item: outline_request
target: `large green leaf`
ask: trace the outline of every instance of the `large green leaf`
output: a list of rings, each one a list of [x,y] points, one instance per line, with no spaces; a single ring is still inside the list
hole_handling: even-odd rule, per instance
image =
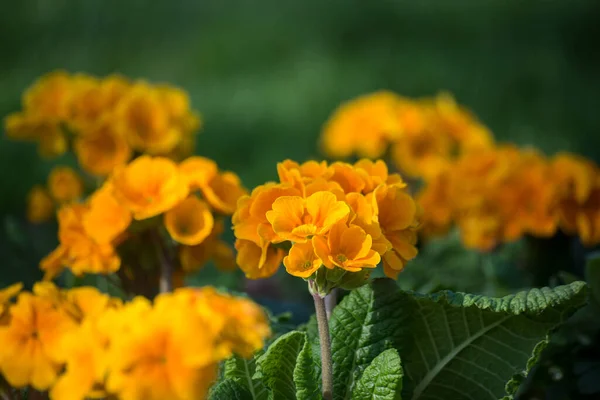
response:
[[[501,298],[493,298],[459,293],[445,292],[427,296],[404,293],[404,299],[398,303],[399,308],[414,307],[416,311],[410,329],[414,345],[400,350],[404,371],[406,376],[404,398],[415,400],[450,398],[458,400],[481,400],[502,398],[506,393],[506,389],[515,390],[515,385],[505,389],[506,384],[516,375],[525,373],[547,340],[549,331],[563,321],[568,311],[581,306],[585,301],[585,282],[577,282],[555,288],[534,289]]]
[[[254,358],[248,360],[237,356],[234,356],[226,361],[224,367],[224,378],[235,381],[247,389],[250,397],[247,398],[254,400],[266,400],[268,397],[268,390],[262,381],[257,379],[252,379],[256,369],[256,359],[262,355],[262,353],[258,353]]]
[[[256,364],[256,369],[253,379],[262,380],[266,386],[270,389],[269,399],[276,400],[296,400],[296,387],[294,381],[294,371],[296,367],[298,357],[303,348],[306,341],[306,333],[297,331],[293,331],[281,336],[271,344],[264,354],[257,359]]]
[[[318,364],[316,364],[312,353],[311,344],[308,340],[306,340],[298,357],[296,366],[293,373],[294,382],[296,387],[296,398],[299,400],[317,400],[322,399],[320,383],[320,368]]]
[[[332,341],[332,352],[334,383],[334,399],[349,399],[355,385],[365,369],[380,353],[390,348],[401,349],[408,345],[409,336],[406,327],[412,311],[410,307],[403,307],[403,295],[394,282],[388,279],[374,280],[372,285],[362,287],[352,292],[334,309],[330,322],[330,329]]]
[[[364,371],[361,377],[357,383],[351,397],[352,400],[400,400],[401,396],[403,372],[399,355],[395,349],[388,349],[376,357],[373,361]]]
[[[217,384],[211,391],[210,396],[210,400],[248,400],[250,395],[246,388],[239,383],[235,381],[229,379],[225,379]]]

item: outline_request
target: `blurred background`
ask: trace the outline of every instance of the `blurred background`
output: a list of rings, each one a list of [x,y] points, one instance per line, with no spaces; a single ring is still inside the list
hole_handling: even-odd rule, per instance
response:
[[[499,0],[436,0],[416,1],[303,0],[222,1],[25,0],[2,2],[0,16],[0,115],[20,110],[20,95],[37,77],[56,68],[102,76],[117,72],[129,77],[179,85],[190,93],[193,107],[201,113],[205,124],[198,141],[197,153],[215,159],[223,169],[236,170],[248,188],[276,177],[275,163],[288,157],[300,161],[318,156],[317,139],[323,122],[340,102],[367,92],[385,88],[407,96],[431,96],[443,89],[451,92],[493,130],[497,140],[539,147],[549,154],[566,149],[600,161],[600,44],[600,3],[596,0],[545,1]],[[40,277],[36,264],[55,244],[56,225],[31,226],[24,220],[25,196],[31,185],[44,182],[53,164],[74,164],[68,156],[51,162],[39,159],[34,144],[8,141],[0,137],[0,284],[20,280],[31,282]],[[282,309],[290,308],[283,301],[306,291],[283,291],[275,282],[270,288],[246,289],[271,292]],[[444,255],[445,243],[433,257]]]

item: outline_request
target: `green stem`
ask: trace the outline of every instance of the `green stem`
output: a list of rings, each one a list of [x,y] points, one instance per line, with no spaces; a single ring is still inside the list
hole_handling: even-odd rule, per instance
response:
[[[331,314],[337,303],[337,298],[338,290],[337,288],[333,288],[329,294],[324,299],[325,303],[327,319],[329,320],[331,318]]]
[[[173,266],[170,261],[162,239],[158,232],[153,232],[152,236],[156,249],[156,253],[158,258],[160,271],[159,280],[159,292],[162,293],[171,292],[173,289]]]
[[[331,345],[326,307],[324,298],[323,298],[316,293],[312,293],[315,305],[315,306],[320,342],[322,373],[322,391],[324,400],[333,400],[333,371],[331,349]]]

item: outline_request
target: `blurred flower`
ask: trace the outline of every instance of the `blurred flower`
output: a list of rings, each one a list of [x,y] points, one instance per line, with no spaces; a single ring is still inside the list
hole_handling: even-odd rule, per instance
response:
[[[10,320],[8,324],[0,327],[0,370],[10,385],[19,388],[29,385],[38,390],[43,391],[48,389],[55,381],[61,369],[60,358],[60,342],[64,334],[76,327],[76,323],[63,311],[59,309],[48,299],[35,296],[29,293],[20,293],[16,303],[10,309]]]
[[[36,185],[30,189],[27,198],[27,210],[26,215],[29,222],[36,223],[41,223],[49,220],[54,216],[55,210],[55,204],[49,192],[41,185]]]
[[[111,173],[114,169],[127,163],[132,155],[132,151],[124,137],[114,130],[114,122],[109,119],[105,119],[91,126],[86,132],[75,139],[74,146],[74,150],[81,168],[86,171],[94,175],[105,176]]]
[[[115,195],[120,202],[132,211],[135,220],[147,219],[162,213],[170,209],[187,197],[189,191],[186,180],[180,173],[177,165],[171,160],[161,157],[141,156],[126,166],[115,170],[111,180],[114,186]]]
[[[208,237],[212,230],[214,222],[213,216],[207,204],[194,195],[190,195],[175,207],[165,213],[164,218],[164,222],[167,230],[173,239],[180,243],[191,246],[199,244]]]
[[[321,145],[325,153],[333,157],[347,157],[354,153],[362,157],[375,158],[383,155],[389,143],[397,138],[401,131],[400,123],[396,115],[396,110],[398,99],[396,95],[390,92],[381,91],[359,97],[342,104],[336,109],[324,126],[321,137]]]
[[[72,202],[81,198],[83,194],[83,183],[80,177],[71,167],[59,166],[52,170],[48,178],[48,186],[51,196],[59,203],[65,203]]]

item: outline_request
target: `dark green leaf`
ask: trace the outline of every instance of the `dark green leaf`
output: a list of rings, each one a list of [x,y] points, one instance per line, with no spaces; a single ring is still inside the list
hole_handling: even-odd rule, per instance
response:
[[[538,356],[548,337],[548,332],[562,322],[568,312],[584,304],[586,295],[586,283],[577,282],[552,289],[548,288],[536,289],[500,298],[445,292],[427,296],[404,293],[405,299],[398,303],[400,308],[415,299],[417,312],[411,325],[414,346],[400,350],[405,374],[409,378],[405,383],[404,397],[414,400],[449,398],[460,400],[480,400],[501,398],[506,394],[505,387],[507,382],[516,375],[525,373]],[[510,385],[510,389],[514,391],[515,385]]]
[[[403,295],[398,289],[394,281],[387,279],[374,280],[372,285],[362,287],[354,291],[341,302],[333,311],[330,323],[334,380],[334,399],[349,399],[356,383],[367,366],[374,360],[377,355],[390,348],[401,349],[408,344],[409,334],[406,328],[411,312],[413,300]]]
[[[321,388],[319,384],[320,380],[320,367],[315,362],[312,353],[311,343],[307,340],[306,340],[298,357],[296,366],[293,373],[294,381],[296,388],[296,398],[299,400],[317,400],[322,399],[321,392]]]
[[[220,382],[211,390],[210,395],[210,400],[248,400],[250,395],[246,388],[237,382],[232,380],[227,379]]]
[[[247,360],[237,356],[234,356],[226,361],[224,367],[224,376],[225,378],[236,382],[246,388],[249,393],[249,399],[258,400],[264,400],[268,398],[268,391],[263,382],[257,379],[253,379],[256,367],[256,359],[262,355],[262,352],[255,355],[254,359]]]
[[[277,400],[296,400],[296,389],[294,381],[294,372],[299,354],[303,348],[306,338],[306,333],[303,332],[293,331],[282,336],[272,343],[263,355],[258,358],[256,362],[256,369],[253,379],[257,379],[262,380],[271,391],[268,399]]]
[[[399,355],[395,349],[388,349],[376,357],[370,365],[365,369],[352,394],[351,400],[400,400],[401,396],[403,372]]]

